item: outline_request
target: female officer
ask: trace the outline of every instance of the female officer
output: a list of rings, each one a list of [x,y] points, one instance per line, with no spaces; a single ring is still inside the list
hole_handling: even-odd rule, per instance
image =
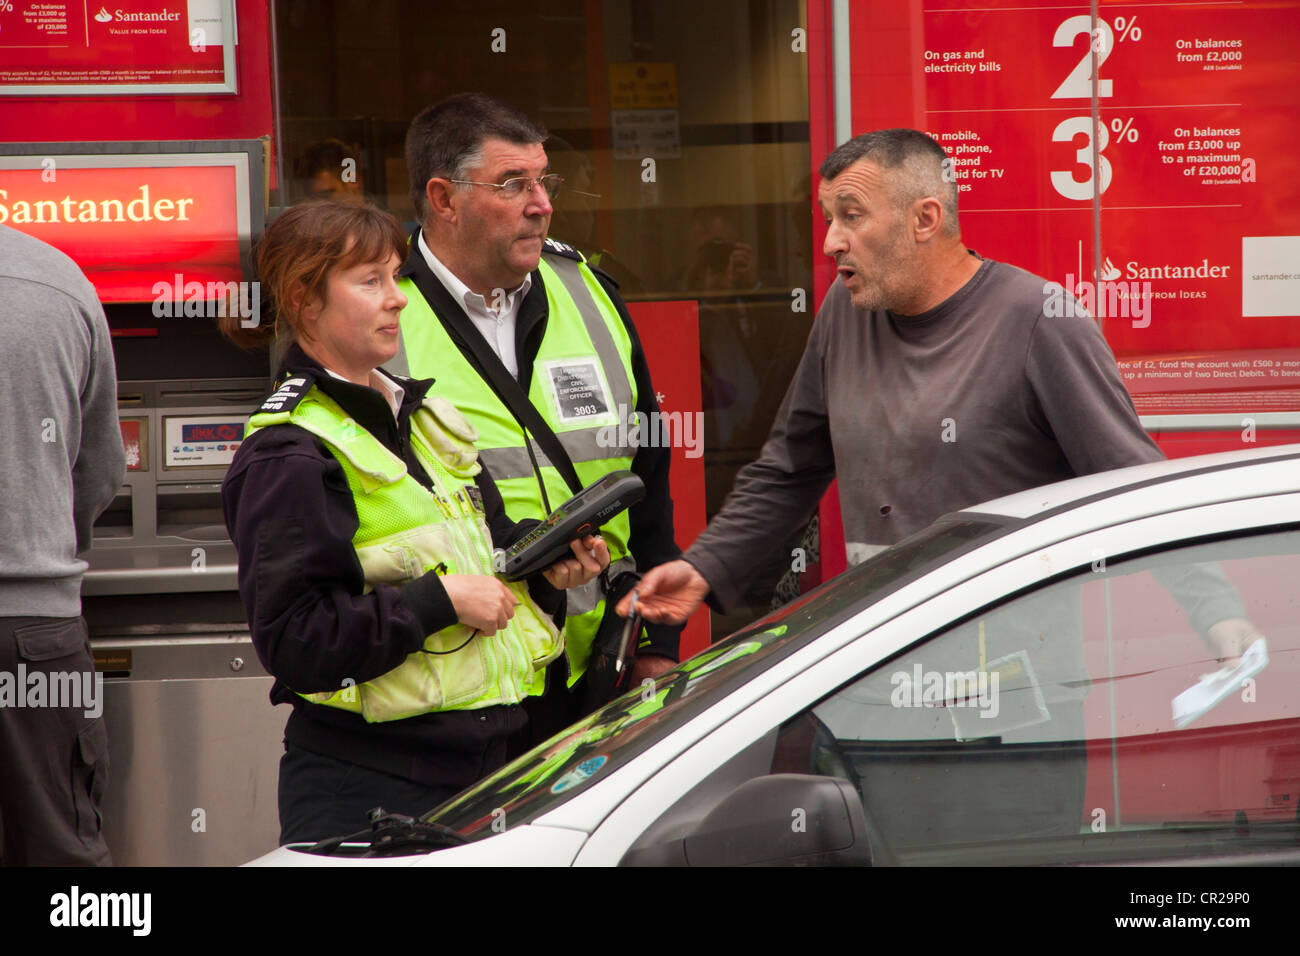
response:
[[[395,284],[407,248],[395,218],[370,205],[321,200],[291,208],[268,225],[257,255],[263,295],[275,305],[280,334],[292,337],[272,394],[254,415],[221,489],[226,522],[239,556],[239,585],[259,659],[276,679],[271,700],[291,703],[279,780],[281,843],[318,840],[362,829],[370,808],[417,816],[505,763],[506,739],[526,722],[520,700],[541,688],[545,666],[561,654],[562,591],[588,581],[609,563],[604,541],[590,536],[528,586],[507,584],[493,574],[493,549],[508,546],[536,524],[511,522],[473,446],[476,432],[454,407],[430,392],[434,382],[392,377],[377,367],[398,351],[400,313],[407,301]],[[237,317],[223,321],[223,332],[243,346],[266,340],[275,328],[244,329]]]

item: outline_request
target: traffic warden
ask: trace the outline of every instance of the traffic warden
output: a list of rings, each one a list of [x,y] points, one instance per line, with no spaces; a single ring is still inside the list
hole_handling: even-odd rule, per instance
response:
[[[590,265],[576,249],[546,237],[562,178],[548,172],[544,130],[510,105],[481,94],[459,94],[421,112],[408,129],[406,148],[412,198],[422,225],[412,238],[400,285],[409,302],[402,316],[404,359],[412,376],[437,376],[437,392],[464,412],[480,433],[480,458],[490,467],[512,518],[542,518],[582,487],[615,470],[630,468],[647,486],[645,500],[603,526],[611,557],[610,579],[624,569],[646,569],[677,557],[669,485],[669,448],[609,446],[610,426],[639,412],[658,420],[656,396],[638,336],[612,279]],[[606,610],[601,581],[569,594],[565,660],[551,667],[546,698],[529,702],[531,744],[541,741],[582,715],[579,682],[587,666],[592,639]],[[678,656],[680,627],[654,625],[639,639],[633,683],[669,670]]]
[[[609,561],[603,540],[590,536],[574,544],[574,555],[547,568],[544,581],[508,585],[493,574],[493,547],[506,547],[533,528],[506,518],[497,489],[477,458],[475,430],[448,401],[429,392],[432,382],[391,376],[377,367],[397,353],[402,295],[396,274],[407,246],[395,218],[369,204],[317,199],[284,213],[269,225],[258,253],[259,275],[283,327],[296,341],[285,355],[274,391],[252,418],[222,488],[226,522],[239,555],[239,584],[258,657],[276,679],[271,700],[291,703],[278,789],[282,842],[312,841],[362,830],[372,807],[407,815],[421,814],[504,763],[508,738],[527,722],[520,701],[541,688],[546,666],[562,653],[563,588],[591,581]],[[222,328],[242,345],[266,339],[270,326],[244,329],[236,316]]]

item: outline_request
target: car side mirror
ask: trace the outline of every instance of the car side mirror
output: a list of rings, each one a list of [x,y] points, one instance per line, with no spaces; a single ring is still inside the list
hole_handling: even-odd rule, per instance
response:
[[[719,803],[681,843],[689,866],[801,865],[870,865],[872,861],[867,825],[859,795],[853,785],[843,778],[796,774],[779,774],[756,777],[746,782]]]

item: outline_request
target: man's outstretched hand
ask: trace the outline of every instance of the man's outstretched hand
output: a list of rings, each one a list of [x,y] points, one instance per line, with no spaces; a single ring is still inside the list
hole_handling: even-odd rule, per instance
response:
[[[1219,622],[1209,628],[1207,635],[1208,642],[1226,668],[1234,668],[1240,664],[1242,656],[1247,648],[1263,636],[1249,620],[1242,618],[1230,618]]]
[[[710,589],[708,583],[692,565],[683,560],[675,560],[655,567],[647,572],[635,589],[638,601],[637,609],[648,622],[673,625],[682,624],[694,612]],[[630,593],[617,605],[617,613],[626,618],[630,613],[631,597]]]

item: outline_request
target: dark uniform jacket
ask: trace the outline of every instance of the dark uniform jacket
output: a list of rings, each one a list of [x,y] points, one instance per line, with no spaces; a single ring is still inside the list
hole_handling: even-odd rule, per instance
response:
[[[498,706],[469,711],[445,711],[389,722],[368,724],[360,715],[309,702],[297,694],[336,690],[349,678],[358,685],[392,670],[423,645],[426,635],[456,623],[457,614],[438,576],[433,572],[400,586],[381,585],[363,595],[364,576],[351,541],[360,522],[342,467],[317,436],[289,424],[260,429],[240,446],[221,489],[226,524],[239,556],[238,582],[258,657],[276,680],[270,696],[273,703],[291,703],[294,709],[285,728],[287,744],[407,778],[431,787],[466,787],[504,761],[503,740],[527,721],[520,705]],[[333,378],[296,345],[286,354],[277,382],[292,374],[312,374],[315,385],[406,464],[412,476],[427,488],[431,482],[410,446],[410,420],[433,381],[393,378],[406,389],[397,421],[384,397],[375,390]],[[536,521],[515,523],[507,516],[491,476],[485,470],[476,477],[494,547],[506,547],[535,527]],[[563,595],[539,577],[529,587],[541,607],[563,623]]]

